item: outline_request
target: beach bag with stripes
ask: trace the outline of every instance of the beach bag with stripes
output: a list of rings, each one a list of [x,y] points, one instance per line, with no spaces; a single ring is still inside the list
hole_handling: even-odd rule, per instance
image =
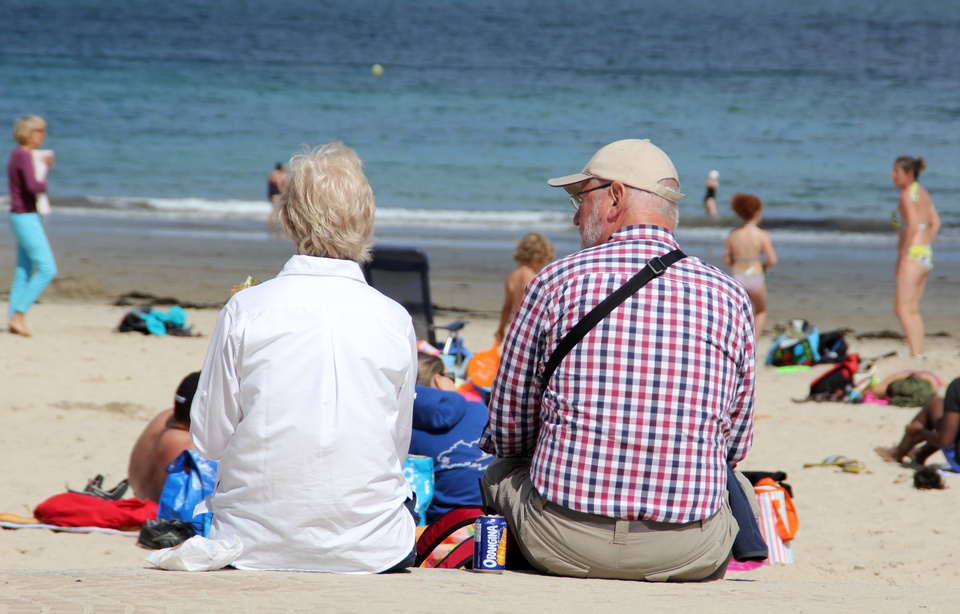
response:
[[[758,481],[754,487],[760,508],[760,528],[768,548],[767,564],[789,564],[794,562],[791,542],[794,538],[799,527],[799,520],[791,497],[784,488],[768,477]]]
[[[474,546],[474,524],[479,516],[483,515],[483,509],[478,506],[463,506],[452,509],[426,528],[420,535],[416,544],[416,566],[423,567],[454,569],[472,569]]]

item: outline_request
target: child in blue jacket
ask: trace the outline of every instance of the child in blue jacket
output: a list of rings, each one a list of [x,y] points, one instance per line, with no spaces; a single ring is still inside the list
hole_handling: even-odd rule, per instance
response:
[[[409,453],[433,457],[435,481],[433,502],[426,512],[426,522],[430,524],[454,507],[466,505],[481,505],[479,481],[493,457],[479,449],[478,441],[488,418],[488,408],[482,403],[469,401],[457,392],[454,381],[448,376],[441,358],[420,353],[418,377],[413,413],[413,430]]]

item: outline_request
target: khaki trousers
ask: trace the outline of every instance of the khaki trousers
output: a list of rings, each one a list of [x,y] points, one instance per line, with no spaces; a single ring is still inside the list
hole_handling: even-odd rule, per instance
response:
[[[538,493],[530,480],[530,458],[496,459],[486,470],[482,483],[484,504],[505,517],[517,543],[530,563],[542,572],[571,577],[627,579],[655,581],[696,581],[722,578],[730,559],[733,542],[739,529],[726,500],[719,512],[709,519],[685,524],[621,520],[577,512],[549,502]]]

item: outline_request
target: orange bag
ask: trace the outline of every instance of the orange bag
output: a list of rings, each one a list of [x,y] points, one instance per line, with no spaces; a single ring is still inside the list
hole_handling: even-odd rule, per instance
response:
[[[792,499],[785,489],[770,478],[763,478],[756,483],[755,488],[758,492],[772,492],[777,493],[777,497],[773,499],[772,504],[777,513],[775,518],[777,531],[781,539],[785,542],[793,540],[799,528],[799,519]]]
[[[469,381],[476,386],[481,388],[488,389],[491,387],[499,365],[500,359],[499,347],[495,343],[490,349],[475,353],[470,359],[467,366],[467,373]]]
[[[755,483],[755,490],[761,512],[760,524],[761,532],[768,545],[768,555],[767,564],[784,563],[794,563],[791,543],[799,528],[799,521],[792,499],[787,491],[773,480],[769,478],[764,478]]]

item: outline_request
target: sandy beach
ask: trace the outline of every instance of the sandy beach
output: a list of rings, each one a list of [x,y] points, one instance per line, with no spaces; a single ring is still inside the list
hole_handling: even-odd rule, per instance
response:
[[[802,525],[793,545],[796,563],[728,574],[725,580],[708,584],[668,585],[554,578],[515,572],[498,575],[417,570],[409,574],[369,577],[225,571],[202,575],[152,570],[130,536],[56,533],[40,529],[0,530],[0,612],[83,611],[311,610],[354,611],[437,611],[451,607],[504,611],[578,611],[599,606],[608,610],[717,611],[953,611],[960,596],[960,557],[956,552],[960,529],[948,521],[956,507],[960,476],[947,475],[947,491],[914,490],[911,470],[880,461],[872,448],[895,442],[915,410],[876,405],[798,404],[791,399],[805,397],[810,381],[828,367],[820,366],[788,374],[760,366],[754,447],[741,469],[786,471]],[[70,486],[78,489],[97,473],[111,486],[124,478],[131,445],[151,416],[171,406],[173,390],[185,374],[200,367],[218,309],[187,309],[187,322],[204,335],[193,339],[112,333],[127,309],[109,304],[119,295],[136,290],[195,303],[223,304],[231,287],[247,277],[272,278],[293,251],[286,241],[239,242],[227,235],[197,239],[170,234],[114,232],[90,222],[82,233],[51,226],[49,232],[59,268],[58,279],[27,316],[34,338],[0,334],[0,463],[7,469],[0,478],[0,511],[30,516],[35,505]],[[906,345],[898,339],[856,338],[856,333],[900,329],[893,316],[892,252],[855,261],[818,254],[783,260],[770,281],[770,323],[805,317],[825,330],[849,326],[851,350],[870,358],[896,349],[906,356]],[[466,345],[476,351],[490,346],[502,297],[502,280],[513,267],[509,251],[493,253],[481,247],[425,247],[431,260],[434,301],[442,308],[436,320],[467,319]],[[901,356],[878,361],[879,375],[918,367],[935,372],[946,382],[960,374],[955,311],[960,286],[952,269],[934,269],[924,304],[928,333],[926,362],[918,363]],[[0,222],[0,295],[5,296],[12,270],[12,241],[5,223]],[[802,467],[837,453],[865,462],[870,472],[851,474],[832,467]],[[689,252],[715,262],[720,246],[677,235]],[[773,338],[768,333],[759,340],[760,363]]]

